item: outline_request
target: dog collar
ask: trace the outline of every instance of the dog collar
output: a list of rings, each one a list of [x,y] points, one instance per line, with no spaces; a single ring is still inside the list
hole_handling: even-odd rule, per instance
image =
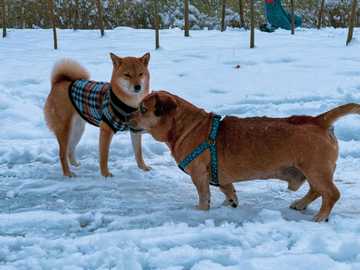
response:
[[[178,165],[179,168],[185,172],[186,167],[194,160],[198,157],[205,151],[208,149],[210,150],[210,162],[211,172],[210,185],[219,186],[218,171],[218,159],[216,145],[216,141],[221,121],[221,115],[214,115],[212,119],[211,130],[209,135],[206,141],[202,143],[197,147],[181,161]]]
[[[132,108],[134,107],[129,106],[123,102],[113,93],[112,89],[110,89],[110,105],[113,110],[117,116],[122,117],[126,120],[129,115],[137,110],[137,108]]]

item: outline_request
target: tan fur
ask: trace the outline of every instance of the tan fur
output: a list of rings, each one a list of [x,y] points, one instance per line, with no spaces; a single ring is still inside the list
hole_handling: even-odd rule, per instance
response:
[[[51,78],[51,82],[52,86],[59,82],[66,80],[70,81],[74,81],[80,79],[84,79],[88,80],[90,77],[90,73],[77,62],[71,59],[62,59],[55,64],[52,71]]]
[[[80,117],[73,106],[68,94],[68,89],[72,81],[91,78],[88,71],[75,61],[70,59],[64,59],[55,64],[51,77],[51,90],[45,104],[44,111],[46,121],[48,126],[55,134],[59,144],[59,154],[64,176],[74,176],[74,174],[70,169],[69,162],[75,166],[79,165],[75,158],[75,149],[83,134],[85,121]],[[115,95],[125,103],[130,106],[137,107],[142,98],[146,96],[149,92],[149,74],[147,66],[150,58],[149,53],[140,58],[130,57],[121,58],[111,53],[114,66],[111,81]],[[102,176],[112,176],[108,168],[108,154],[113,132],[109,126],[105,123],[100,123],[99,147],[100,155],[100,168]],[[125,74],[129,73],[133,75],[137,84],[140,79],[145,82],[145,86],[139,94],[124,93],[125,91],[117,83],[117,79]],[[131,136],[136,154],[135,155],[138,167],[144,170],[151,169],[143,161],[141,149],[141,135],[137,135],[137,137]],[[126,99],[121,98],[125,95]],[[134,86],[132,83],[128,85]]]
[[[297,190],[304,182],[306,178],[309,183],[310,190],[303,198],[293,203],[290,207],[297,210],[303,210],[318,197],[322,197],[322,205],[314,220],[319,222],[327,219],[340,194],[333,181],[333,176],[338,156],[338,143],[333,133],[329,128],[337,119],[348,114],[355,113],[360,114],[360,104],[346,104],[316,117],[306,116],[294,116],[287,118],[277,118],[257,117],[249,118],[225,117],[221,124],[217,140],[220,189],[226,196],[225,203],[233,206],[237,206],[237,198],[232,182],[259,179],[271,179],[275,178],[287,181],[289,190]],[[147,96],[140,106],[143,111],[134,113],[130,122],[132,126],[145,129],[156,139],[166,143],[169,147],[173,156],[178,163],[182,160],[200,144],[206,140],[210,132],[212,115],[182,99],[167,92],[161,91]],[[199,195],[199,209],[205,210],[209,208],[210,197],[209,182],[210,173],[209,169],[210,159],[208,150],[191,163],[186,170],[191,176]]]

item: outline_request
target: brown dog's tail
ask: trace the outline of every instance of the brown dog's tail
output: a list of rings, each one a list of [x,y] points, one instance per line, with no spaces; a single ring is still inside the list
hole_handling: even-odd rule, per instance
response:
[[[339,119],[340,118],[345,116],[349,114],[360,114],[360,105],[355,103],[350,103],[348,104],[342,105],[331,110],[316,117],[318,124],[327,129],[331,127],[333,123]]]
[[[73,81],[81,79],[89,80],[90,76],[89,72],[77,62],[73,60],[69,59],[62,59],[55,64],[51,75],[51,82],[52,86],[62,81]]]

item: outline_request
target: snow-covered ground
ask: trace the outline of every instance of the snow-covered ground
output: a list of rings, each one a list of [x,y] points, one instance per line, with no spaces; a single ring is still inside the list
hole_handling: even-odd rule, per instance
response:
[[[117,135],[113,141],[111,149],[110,167],[115,176],[112,180],[100,177],[98,166],[98,129],[89,126],[78,148],[78,156],[82,165],[76,172],[78,177],[71,179],[63,178],[58,158],[57,142],[44,123],[42,108],[49,89],[49,75],[54,62],[63,57],[73,57],[86,66],[95,80],[109,80],[112,67],[108,52],[124,55],[141,55],[147,51],[151,52],[152,89],[165,89],[180,95],[198,105],[221,114],[230,114],[244,117],[257,115],[284,116],[295,114],[318,114],[337,105],[348,102],[360,102],[360,43],[356,40],[350,47],[345,47],[346,29],[299,30],[294,37],[282,30],[271,34],[256,32],[257,49],[248,49],[248,32],[233,30],[222,33],[215,31],[192,31],[192,38],[184,39],[181,30],[161,31],[162,50],[153,51],[153,31],[118,28],[100,39],[98,31],[59,31],[59,51],[52,50],[52,32],[48,30],[10,30],[8,38],[0,41],[0,269],[166,269],[170,270],[191,269],[247,269],[360,269],[360,116],[346,117],[336,124],[336,133],[340,143],[340,155],[334,181],[343,195],[332,212],[329,223],[316,224],[310,220],[321,204],[317,200],[304,213],[288,209],[289,204],[307,191],[307,183],[296,193],[288,191],[286,183],[275,180],[236,183],[240,204],[237,210],[221,206],[223,195],[216,188],[212,188],[212,209],[205,213],[194,209],[197,199],[197,193],[189,177],[178,169],[165,145],[155,142],[149,135],[145,136],[144,148],[146,162],[154,169],[147,173],[138,170],[134,160],[129,135],[124,133]],[[360,40],[360,29],[356,29],[355,36]]]

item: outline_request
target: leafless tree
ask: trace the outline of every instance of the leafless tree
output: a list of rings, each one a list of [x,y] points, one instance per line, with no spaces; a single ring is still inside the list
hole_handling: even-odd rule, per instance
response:
[[[225,21],[226,5],[226,0],[222,0],[222,4],[221,17],[221,32],[225,31],[226,30]]]
[[[160,48],[160,35],[159,31],[160,25],[159,6],[158,0],[154,0],[154,8],[155,14],[154,14],[155,32],[155,48],[158,49]]]
[[[321,0],[319,11],[318,15],[317,28],[320,29],[322,24],[323,13],[324,13],[325,0]]]
[[[189,31],[190,26],[189,23],[189,0],[184,0],[184,33],[185,37],[189,37],[190,36]]]
[[[250,29],[251,27],[250,36],[250,48],[254,48],[255,46],[255,22],[254,5],[254,0],[250,0]]]
[[[351,41],[353,36],[353,32],[355,20],[356,15],[357,1],[358,0],[353,0],[352,3],[351,9],[351,13],[349,19],[349,26],[347,39],[346,44],[348,46]]]
[[[56,23],[54,11],[54,5],[53,0],[48,0],[48,4],[49,16],[51,21],[53,32],[53,37],[54,49],[57,50],[58,48],[57,36],[56,27]]]
[[[1,7],[2,5],[2,21],[3,29],[3,33],[2,35],[4,39],[7,35],[7,31],[6,14],[6,0],[2,0]]]
[[[105,33],[104,31],[104,27],[103,12],[103,7],[101,1],[102,0],[96,0],[96,3],[98,11],[98,25],[100,29],[101,35],[101,37],[103,37]]]

